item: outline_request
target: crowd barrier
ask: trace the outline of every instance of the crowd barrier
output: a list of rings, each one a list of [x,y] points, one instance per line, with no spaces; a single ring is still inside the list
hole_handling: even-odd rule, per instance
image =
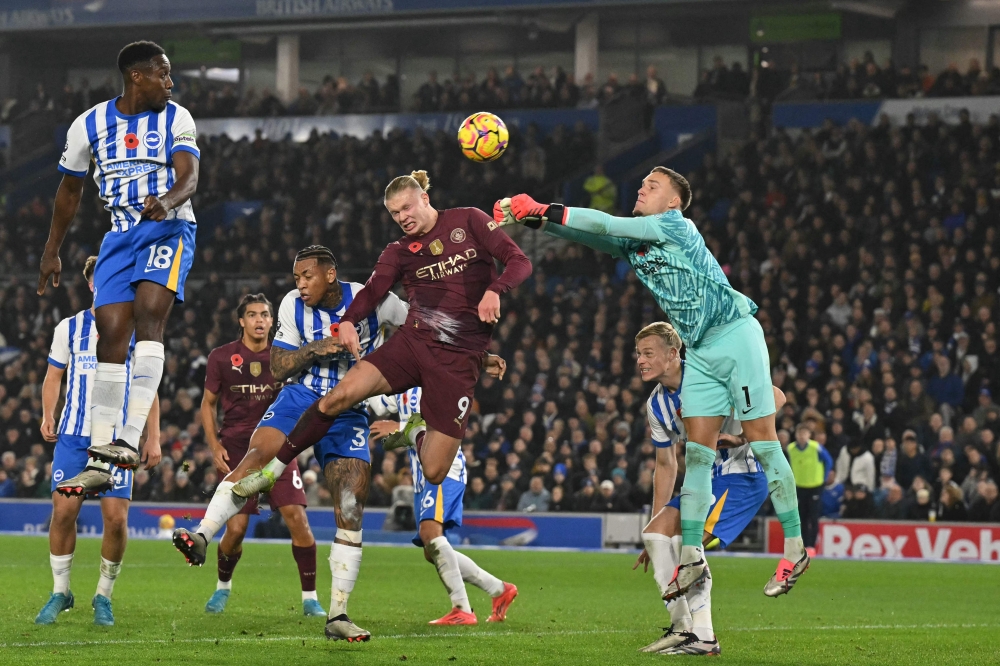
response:
[[[622,519],[608,517],[602,514],[552,513],[466,512],[461,527],[452,531],[449,535],[459,543],[474,545],[493,545],[554,548],[597,549],[604,547],[608,522],[612,527],[611,542],[621,538]],[[145,503],[136,502],[131,505],[129,516],[129,533],[131,538],[166,538],[170,532],[160,533],[161,516],[170,515],[176,527],[194,527],[205,514],[205,505]],[[52,503],[47,500],[9,500],[0,500],[0,532],[31,534],[47,533]],[[384,530],[388,508],[367,508],[364,514],[363,526],[366,543],[408,543],[416,530]],[[314,533],[320,541],[332,541],[335,531],[333,508],[308,508],[307,513]],[[78,532],[87,535],[100,535],[104,530],[98,501],[86,501],[83,506],[78,521]],[[269,520],[271,512],[262,507],[260,515],[251,516],[247,535],[271,535],[258,528]],[[632,523],[638,526],[641,518],[638,514],[623,514],[630,530]]]
[[[888,558],[935,561],[944,560],[1000,563],[1000,524],[964,523],[938,523],[903,521],[822,520],[816,545],[817,553],[830,557],[859,558]],[[768,519],[767,532],[767,549],[769,553],[783,553],[783,534],[779,520]]]

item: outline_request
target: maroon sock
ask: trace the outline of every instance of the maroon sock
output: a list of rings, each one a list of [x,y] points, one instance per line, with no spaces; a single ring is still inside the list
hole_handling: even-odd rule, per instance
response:
[[[332,422],[336,419],[336,415],[328,416],[321,411],[318,406],[319,400],[315,400],[301,416],[293,429],[289,434],[276,457],[283,464],[288,465],[297,455],[315,444],[326,435]]]
[[[241,550],[230,556],[225,555],[219,547],[218,552],[218,581],[227,582],[231,581],[235,569],[242,555],[242,550]]]
[[[417,452],[418,456],[419,456],[422,446],[426,432],[427,431],[423,431],[418,433],[415,439],[415,448]]]
[[[315,542],[311,546],[305,547],[300,547],[292,544],[292,548],[293,556],[298,567],[302,591],[307,592],[316,591],[316,558],[317,548]]]

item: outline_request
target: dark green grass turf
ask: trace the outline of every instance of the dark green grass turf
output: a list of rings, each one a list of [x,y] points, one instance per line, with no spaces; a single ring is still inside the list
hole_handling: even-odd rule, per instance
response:
[[[329,642],[322,638],[323,620],[302,617],[296,568],[287,544],[248,544],[236,572],[230,605],[223,616],[208,616],[202,608],[214,588],[215,566],[190,569],[168,542],[133,541],[113,596],[117,627],[93,627],[90,603],[98,576],[99,540],[80,539],[71,583],[78,604],[52,627],[32,624],[52,585],[45,538],[0,536],[0,664],[86,664],[118,666],[128,664],[369,664],[408,663],[505,664],[636,664],[697,659],[638,654],[636,649],[656,638],[667,619],[650,574],[630,571],[634,556],[625,554],[466,551],[482,566],[519,586],[520,594],[503,625],[485,624],[491,606],[483,592],[470,587],[470,597],[481,623],[476,627],[434,628],[425,623],[446,613],[450,605],[434,570],[418,549],[366,547],[361,575],[350,604],[350,617],[374,634],[371,643],[356,645]],[[774,565],[770,559],[713,558],[715,627],[724,651],[720,661],[743,664],[998,664],[1000,657],[1000,566],[816,561],[790,596],[770,600],[760,592]],[[329,601],[328,546],[320,546],[318,584],[324,608]]]

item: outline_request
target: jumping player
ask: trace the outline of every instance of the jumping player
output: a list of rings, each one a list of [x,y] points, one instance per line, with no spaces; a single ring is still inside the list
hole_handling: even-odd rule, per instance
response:
[[[76,521],[86,496],[99,494],[103,523],[100,575],[97,591],[92,601],[95,625],[114,626],[114,618],[111,601],[114,584],[120,570],[127,542],[127,520],[132,487],[132,472],[112,467],[109,473],[102,475],[103,481],[89,493],[66,477],[75,477],[87,467],[90,439],[89,409],[96,363],[95,352],[97,333],[92,308],[63,320],[57,325],[48,359],[48,369],[43,382],[41,434],[46,441],[55,443],[52,467],[52,493],[53,511],[49,527],[50,561],[54,583],[50,598],[34,620],[38,624],[53,624],[59,612],[71,609],[75,602],[70,586],[70,574],[77,537]],[[159,441],[159,401],[154,399],[144,440],[142,461],[147,469],[155,468],[161,457]],[[69,374],[65,403],[57,426],[54,417],[63,377],[68,369]],[[96,257],[88,257],[83,272],[92,291]],[[125,416],[120,413],[118,427]]]
[[[749,298],[733,289],[693,222],[681,215],[691,202],[691,187],[683,176],[665,167],[655,167],[642,183],[632,219],[614,217],[596,210],[540,204],[524,194],[495,203],[494,218],[500,225],[523,223],[558,237],[578,242],[627,260],[670,319],[686,346],[686,378],[680,396],[684,406],[683,422],[689,439],[685,453],[686,472],[681,494],[683,548],[681,560],[667,594],[673,598],[709,575],[701,541],[712,501],[711,482],[719,436],[724,419],[731,414],[741,420],[743,431],[767,478],[770,495],[785,536],[784,555],[763,591],[768,597],[787,593],[810,564],[803,544],[794,478],[776,434],[774,394],[770,382],[770,365],[762,328],[753,316],[758,308]]]
[[[427,483],[437,486],[444,481],[457,454],[492,330],[500,315],[500,296],[521,283],[531,272],[531,263],[515,243],[478,209],[460,208],[438,211],[432,207],[428,196],[429,180],[426,171],[415,171],[411,175],[396,177],[386,188],[384,203],[405,236],[386,247],[364,289],[357,294],[341,321],[355,324],[364,320],[396,282],[403,281],[411,307],[404,326],[381,348],[360,360],[361,344],[353,326],[340,326],[340,343],[360,361],[337,386],[305,411],[275,460],[240,483],[248,493],[266,489],[296,455],[313,444],[354,405],[375,395],[398,394],[418,386],[429,389],[422,402],[422,413],[411,415],[401,433],[416,449]],[[505,272],[497,278],[495,259],[505,264]]]
[[[681,339],[669,323],[657,322],[643,328],[636,336],[637,367],[643,380],[658,382],[647,402],[647,417],[657,455],[657,465],[654,477],[654,507],[660,507],[643,531],[644,550],[633,567],[653,565],[654,577],[661,595],[665,594],[680,556],[680,498],[670,498],[676,476],[676,459],[674,445],[685,440],[680,394],[685,374],[685,362],[680,359]],[[717,540],[723,549],[742,533],[768,496],[767,481],[750,448],[741,437],[740,423],[730,416],[724,422],[714,465],[712,484],[713,501],[703,536],[703,545]],[[685,593],[666,602],[672,624],[661,638],[641,650],[669,655],[719,655],[721,651],[712,623],[711,608],[712,577],[711,573]],[[784,403],[784,394],[773,388],[778,409]]]
[[[163,330],[173,303],[184,301],[184,284],[194,258],[196,225],[190,198],[197,188],[199,159],[194,122],[189,112],[171,101],[171,65],[161,46],[142,40],[125,46],[118,55],[118,66],[124,81],[123,95],[85,111],[72,123],[58,168],[64,174],[56,194],[49,236],[41,260],[37,294],[43,294],[50,277],[58,287],[61,271],[60,248],[79,205],[90,161],[95,163],[94,179],[111,215],[113,228],[103,239],[94,273],[96,326],[102,332],[96,348],[97,364],[92,390],[90,469],[104,471],[79,480],[89,490],[102,486],[110,472],[106,462],[131,471],[139,465],[138,441],[158,389],[164,365]],[[115,425],[125,402],[126,384],[131,379],[125,426],[115,434]],[[133,333],[136,339],[131,378],[125,366]]]
[[[272,427],[255,428],[275,400],[283,385],[272,377],[270,365],[272,306],[264,294],[249,294],[242,297],[237,309],[241,338],[213,350],[209,355],[201,411],[206,439],[212,451],[214,464],[222,479],[230,472],[228,462],[241,460],[249,449],[251,437],[283,441],[284,434]],[[297,462],[293,460],[267,495],[272,509],[280,512],[291,534],[293,556],[298,567],[302,591],[303,615],[324,618],[327,614],[318,601],[316,590],[316,546],[305,511],[307,502]],[[206,604],[206,612],[219,613],[224,611],[230,595],[234,570],[239,561],[251,513],[259,513],[257,496],[249,499],[237,515],[229,519],[218,549],[218,580],[216,590]],[[223,416],[221,429],[217,426],[216,415],[221,396]]]
[[[331,250],[314,244],[297,253],[292,269],[297,289],[288,292],[279,308],[278,328],[269,354],[272,377],[279,383],[294,377],[296,381],[283,387],[274,403],[264,414],[251,439],[248,452],[233,471],[221,483],[194,533],[182,528],[175,530],[172,543],[183,553],[190,564],[199,566],[205,562],[207,542],[260,491],[268,491],[287,469],[284,465],[265,488],[239,494],[233,491],[236,483],[274,457],[301,415],[323,395],[340,384],[356,362],[355,357],[342,350],[337,334],[346,311],[363,290],[361,284],[337,280],[337,263]],[[314,455],[322,467],[334,504],[337,531],[329,560],[333,578],[331,605],[324,633],[334,640],[367,641],[371,634],[353,623],[347,615],[347,603],[360,571],[363,511],[370,491],[370,456],[368,444],[368,415],[358,399],[336,423],[327,422],[325,431],[316,437]],[[382,344],[385,325],[400,326],[407,317],[407,306],[395,294],[385,293],[373,304],[369,315],[348,326],[362,342],[362,352],[368,354]]]
[[[512,584],[502,581],[480,567],[470,558],[452,547],[445,534],[451,528],[461,526],[464,494],[467,482],[466,460],[460,449],[444,481],[438,485],[427,484],[420,465],[419,457],[400,432],[401,424],[420,411],[421,388],[415,387],[400,395],[372,397],[367,401],[370,411],[380,417],[394,412],[400,419],[375,421],[371,426],[372,441],[384,437],[383,446],[386,450],[407,447],[411,471],[414,481],[414,514],[417,518],[418,532],[412,542],[417,546],[423,548],[425,559],[434,565],[452,603],[452,610],[439,619],[430,621],[429,625],[476,625],[478,621],[469,601],[465,582],[472,583],[492,597],[492,612],[486,622],[501,622],[505,620],[507,610],[517,595],[517,588]],[[491,355],[485,370],[492,376],[502,380],[507,364],[499,357]]]

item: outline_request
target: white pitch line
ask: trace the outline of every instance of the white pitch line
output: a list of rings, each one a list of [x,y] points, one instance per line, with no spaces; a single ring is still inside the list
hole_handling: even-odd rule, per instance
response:
[[[73,646],[140,645],[171,644],[238,643],[318,641],[326,642],[322,637],[311,635],[307,636],[240,636],[162,639],[129,639],[20,642],[0,643],[0,648],[44,648]],[[795,631],[860,631],[869,630],[882,631],[891,630],[979,628],[993,628],[1000,627],[998,623],[927,623],[923,624],[871,624],[810,626],[773,626],[721,628],[723,635],[727,632]],[[536,631],[526,629],[522,631],[481,631],[374,635],[373,640],[394,640],[533,636],[603,635],[637,633],[646,633],[647,629]]]

